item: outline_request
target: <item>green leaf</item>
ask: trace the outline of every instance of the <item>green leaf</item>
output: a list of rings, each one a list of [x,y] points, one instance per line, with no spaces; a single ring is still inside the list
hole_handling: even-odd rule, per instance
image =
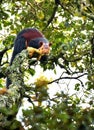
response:
[[[31,68],[27,70],[29,71],[28,72],[33,76],[35,74],[35,70]]]
[[[80,89],[80,84],[78,83],[76,84],[75,85],[75,90],[79,91]]]

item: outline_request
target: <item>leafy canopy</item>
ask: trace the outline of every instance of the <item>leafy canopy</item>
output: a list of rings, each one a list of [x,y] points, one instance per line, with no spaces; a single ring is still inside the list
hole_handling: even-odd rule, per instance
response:
[[[28,127],[28,130],[46,130],[44,129],[51,130],[58,130],[62,129],[69,130],[78,130],[86,127],[87,129],[92,130],[94,125],[93,122],[94,122],[93,111],[94,105],[93,101],[94,77],[94,4],[93,0],[49,0],[1,0],[0,3],[0,66],[0,88],[4,87],[5,83],[6,73],[8,65],[9,67],[9,62],[11,50],[13,46],[13,42],[17,33],[24,28],[31,27],[35,27],[39,29],[52,43],[52,48],[51,53],[46,64],[40,64],[44,71],[49,70],[60,76],[56,78],[48,79],[44,76],[45,77],[40,77],[36,80],[37,81],[27,85],[28,86],[26,90],[27,94],[23,92],[23,96],[21,100],[25,97],[32,103],[31,107],[23,111],[23,121],[25,126]],[[28,75],[31,79],[36,73],[36,69],[35,71],[33,67],[33,60],[28,60],[31,64],[27,70],[25,64],[22,68],[22,72],[25,71],[21,78],[28,80]],[[59,91],[52,97],[50,97],[49,92],[49,88],[53,87],[53,91],[58,86]],[[16,122],[15,125],[12,121],[12,126],[7,122],[6,122],[9,128],[13,130],[17,127],[19,128],[19,123]],[[88,109],[87,107],[83,108],[81,104],[88,104]],[[14,107],[13,109],[15,112],[18,107]],[[71,94],[70,92],[73,88],[73,93]],[[42,104],[45,100],[46,105]],[[37,85],[42,87],[36,87]],[[37,101],[38,105],[35,105]],[[30,86],[32,91],[27,91],[31,89]]]

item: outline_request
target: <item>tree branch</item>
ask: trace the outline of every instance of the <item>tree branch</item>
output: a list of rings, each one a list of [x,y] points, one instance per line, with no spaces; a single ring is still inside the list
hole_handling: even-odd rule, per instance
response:
[[[25,88],[26,86],[23,81],[23,76],[24,71],[21,71],[21,74],[20,72],[20,68],[21,70],[26,66],[26,62],[28,65],[28,61],[27,63],[26,61],[28,57],[28,53],[27,50],[22,51],[19,55],[18,54],[14,60],[12,65],[7,68],[7,72],[9,76],[12,81],[12,83],[9,87],[9,88],[6,92],[6,93],[0,95],[0,117],[3,117],[1,118],[0,119],[0,129],[4,129],[8,130],[11,129],[12,126],[15,121],[16,124],[17,120],[15,118],[20,106],[21,106],[21,102],[24,96],[25,92]],[[19,121],[19,126],[20,128],[21,124]],[[17,125],[17,129],[19,130],[18,127]],[[23,64],[24,62],[25,64],[25,65]],[[14,130],[16,130],[15,128]],[[9,129],[6,129],[7,128]]]
[[[2,60],[4,54],[8,49],[9,48],[4,48],[0,53],[0,65]]]
[[[47,22],[47,23],[46,27],[42,30],[46,30],[44,29],[47,28],[49,25],[53,20],[55,16],[56,12],[58,8],[59,3],[56,2],[57,1],[59,0],[55,0],[55,6],[54,6],[52,15],[51,16]]]
[[[48,83],[49,84],[56,82],[60,81],[58,80],[67,79],[75,79],[80,81],[81,82],[79,79],[81,77],[85,75],[87,75],[87,73],[84,73],[76,77],[72,76],[74,77],[65,76],[67,77],[60,77]]]
[[[69,9],[69,8],[64,7],[64,6],[60,1],[59,4],[62,8],[63,9],[67,11],[67,12],[73,16],[73,14]]]
[[[86,12],[82,11],[81,10],[81,14],[89,18],[94,21],[94,14],[93,16],[90,12],[90,14]]]

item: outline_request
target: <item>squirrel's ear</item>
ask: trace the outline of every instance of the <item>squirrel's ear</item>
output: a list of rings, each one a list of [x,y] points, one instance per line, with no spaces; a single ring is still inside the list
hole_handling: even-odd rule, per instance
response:
[[[49,46],[52,46],[52,43],[49,43]]]
[[[41,40],[40,43],[39,41],[40,47],[44,44],[43,43]]]

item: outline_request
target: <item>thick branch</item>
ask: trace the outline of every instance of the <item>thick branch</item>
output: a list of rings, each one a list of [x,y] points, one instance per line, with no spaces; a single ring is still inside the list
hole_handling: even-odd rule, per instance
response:
[[[3,96],[1,93],[0,98],[0,118],[1,116],[0,121],[0,129],[4,129],[4,128],[7,130],[11,129],[12,126],[15,121],[17,122],[15,118],[20,106],[21,106],[21,102],[24,97],[26,97],[26,94],[25,93],[27,89],[27,87],[24,83],[24,73],[27,69],[28,71],[28,59],[29,59],[31,55],[30,54],[32,53],[29,53],[32,51],[39,54],[40,56],[42,55],[40,51],[36,49],[36,50],[31,48],[31,50],[30,52],[30,47],[28,51],[28,48],[27,50],[23,50],[21,53],[16,56],[11,66],[10,65],[7,69],[6,75],[7,73],[8,77],[12,82],[12,83],[13,84],[9,85],[9,89],[6,91],[4,91]],[[34,57],[37,59],[38,59],[39,56]],[[18,128],[14,129],[12,130],[16,130],[19,128],[17,127]],[[33,59],[32,57],[31,60]],[[3,88],[2,91],[3,93]],[[7,129],[5,128],[9,128]]]
[[[21,106],[21,102],[23,98],[25,91],[25,87],[26,87],[23,82],[23,78],[22,80],[23,76],[22,76],[24,72],[23,70],[21,74],[20,71],[20,69],[23,69],[25,67],[23,63],[25,63],[25,66],[27,62],[26,61],[28,57],[28,53],[27,50],[25,50],[17,56],[14,61],[12,65],[7,69],[7,73],[8,73],[11,80],[12,80],[12,84],[11,84],[9,89],[8,89],[4,95],[0,95],[0,118],[1,116],[0,121],[0,129],[4,129],[5,128],[7,130],[6,128],[8,128],[8,130],[11,129],[12,125],[12,123],[16,121],[17,122],[15,119],[17,113],[20,106]]]

